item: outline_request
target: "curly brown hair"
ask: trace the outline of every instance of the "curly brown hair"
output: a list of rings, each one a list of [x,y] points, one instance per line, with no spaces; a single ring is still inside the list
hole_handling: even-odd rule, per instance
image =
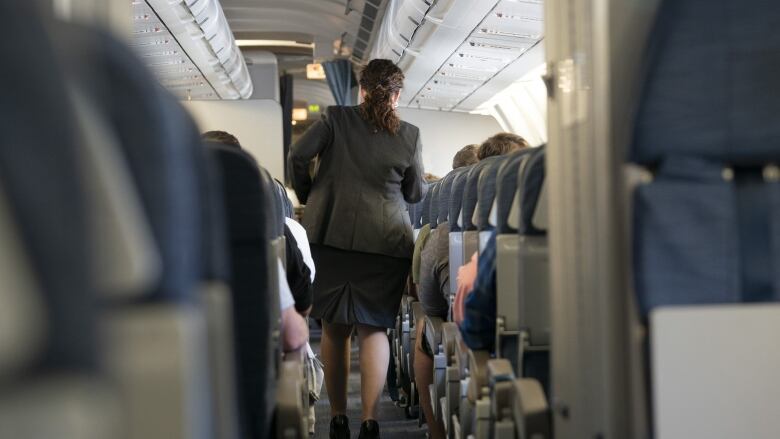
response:
[[[522,137],[513,133],[502,132],[491,137],[482,143],[477,153],[479,160],[494,156],[503,155],[529,146],[528,142]]]
[[[360,106],[360,111],[363,117],[377,127],[395,135],[401,127],[401,121],[391,103],[392,96],[403,88],[404,75],[402,70],[391,61],[386,59],[373,59],[362,70],[360,76],[360,84],[365,93],[364,101]]]

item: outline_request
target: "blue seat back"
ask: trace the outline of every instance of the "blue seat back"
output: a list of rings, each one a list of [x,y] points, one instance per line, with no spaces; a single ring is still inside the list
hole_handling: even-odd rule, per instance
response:
[[[174,97],[163,89],[132,52],[119,41],[105,33],[79,26],[62,24],[57,30],[59,48],[66,53],[71,74],[96,106],[103,111],[110,128],[117,137],[119,148],[128,167],[161,257],[162,275],[158,283],[143,298],[149,301],[193,302],[197,297],[196,286],[201,272],[201,224],[197,156],[202,145],[197,128],[191,118]]]
[[[441,224],[449,221],[449,208],[450,206],[453,183],[457,176],[462,172],[460,169],[456,169],[447,174],[442,180],[442,186],[440,190],[439,200],[438,219],[437,223]]]
[[[777,21],[780,5],[769,0],[748,0],[740,2],[695,0],[667,1],[662,3],[650,41],[646,74],[635,130],[635,139],[631,148],[631,161],[643,164],[656,164],[668,157],[682,155],[714,160],[739,166],[764,165],[768,160],[780,160],[780,126],[777,122],[780,114],[780,87],[775,86],[780,69],[780,35],[777,31]]]
[[[0,186],[19,231],[19,239],[27,251],[31,268],[37,280],[46,314],[46,325],[43,348],[37,358],[34,372],[89,372],[97,369],[96,316],[94,306],[96,295],[92,265],[93,258],[87,199],[80,173],[79,141],[76,131],[77,123],[62,80],[66,73],[56,61],[57,53],[36,10],[36,2],[6,2],[0,2],[0,12],[10,18],[0,29],[0,34],[7,43],[0,45],[0,54],[4,59],[16,61],[5,63],[2,76],[9,85],[0,92],[0,124],[3,134],[0,140]],[[23,45],[18,40],[20,35],[24,35]],[[40,60],[47,60],[44,67]]]
[[[433,189],[433,185],[428,185],[428,189],[425,196],[421,203],[420,223],[422,227],[423,226],[430,223],[430,205],[432,197]]]
[[[442,180],[435,182],[430,189],[431,194],[431,198],[429,204],[429,219],[432,231],[437,228],[439,215],[439,197],[442,184]]]
[[[476,164],[470,171],[463,192],[463,199],[461,211],[462,221],[462,227],[464,231],[477,230],[477,225],[472,221],[474,212],[476,208],[479,194],[478,189],[479,180],[482,173],[492,162],[494,158],[489,158],[483,160]]]
[[[509,155],[499,170],[496,180],[496,217],[497,223],[496,225],[497,233],[501,234],[516,233],[518,229],[511,226],[508,222],[510,210],[514,201],[517,196],[518,182],[518,172],[523,161],[527,159],[527,155],[534,150],[530,148],[525,148]]]
[[[474,165],[467,166],[469,167],[460,168],[458,173],[453,180],[450,196],[449,210],[448,217],[450,220],[450,228],[451,232],[457,232],[461,231],[461,227],[458,224],[458,219],[461,213],[464,196],[464,193],[470,172]]]
[[[519,208],[520,208],[518,234],[535,236],[540,235],[545,235],[547,231],[547,214],[540,209],[547,209],[546,194],[544,190],[545,178],[545,166],[546,146],[536,147],[523,164],[522,169],[518,172]]]
[[[780,33],[776,32],[780,3],[757,0],[743,2],[680,0],[663,2],[651,37],[645,77],[629,159],[654,171],[653,181],[639,186],[634,193],[633,257],[635,288],[644,316],[657,306],[772,301],[780,300],[780,187],[778,183],[780,172],[775,165],[780,159],[780,92],[775,79],[780,73]]]
[[[497,156],[485,159],[484,161],[488,162],[485,168],[479,177],[477,191],[478,189],[477,220],[476,226],[479,231],[489,231],[494,228],[489,222],[490,213],[494,202],[496,191],[496,182],[499,169],[507,161],[507,156]]]
[[[271,277],[267,269],[271,258],[269,243],[276,231],[274,216],[267,213],[274,204],[275,194],[267,173],[262,172],[252,157],[244,151],[220,145],[211,144],[208,148],[221,169],[223,196],[226,208],[231,262],[231,287],[233,294],[234,334],[237,362],[237,381],[243,430],[252,438],[263,438],[269,435],[269,415],[273,403],[267,398],[274,380],[274,347],[272,341],[275,324],[270,317],[272,313],[268,306],[278,302],[272,296]]]

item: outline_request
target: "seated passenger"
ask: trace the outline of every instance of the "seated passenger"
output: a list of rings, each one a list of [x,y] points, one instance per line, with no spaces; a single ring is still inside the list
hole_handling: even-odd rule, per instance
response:
[[[299,277],[293,276],[291,280],[299,296],[298,303],[288,280],[290,276],[285,271],[282,261],[278,260],[279,278],[279,295],[281,315],[281,331],[282,351],[288,352],[300,349],[307,343],[309,334],[307,320],[297,311],[308,311],[311,307],[311,281],[308,277],[308,269],[305,270],[306,282],[300,282]],[[235,136],[224,131],[208,131],[201,136],[204,141],[217,143],[241,149],[241,144]],[[287,252],[288,256],[295,253],[290,249],[288,244]]]
[[[202,134],[201,137],[203,141],[208,142],[219,143],[228,146],[232,146],[241,149],[241,145],[237,138],[233,135],[224,131],[213,130],[215,131],[209,131]]]
[[[473,255],[468,267],[464,266],[459,273],[459,285],[454,302],[454,319],[459,325],[464,342],[470,349],[479,350],[493,350],[495,342],[496,299],[496,233],[494,230],[483,251],[480,255]],[[478,156],[482,159],[495,155],[505,154],[528,146],[527,142],[522,137],[509,133],[499,133],[486,141],[480,148]],[[468,288],[468,284],[473,282],[473,288]],[[476,272],[476,280],[470,275]],[[464,275],[460,280],[460,273]]]
[[[472,350],[485,350],[492,351],[495,343],[496,315],[496,286],[497,282],[496,271],[496,232],[493,231],[483,251],[479,256],[477,273],[473,288],[463,300],[462,311],[459,325],[464,343]]]
[[[457,169],[463,167],[469,166],[477,163],[479,159],[477,155],[479,147],[480,146],[476,144],[472,144],[464,147],[456,153],[453,159],[452,170]]]
[[[279,192],[284,205],[285,218],[284,237],[285,235],[286,278],[295,300],[295,309],[306,317],[311,310],[313,299],[314,265],[305,229],[291,217],[293,213],[292,203],[286,195],[286,191],[281,183],[277,181]]]
[[[421,253],[427,242],[431,229],[430,224],[424,224],[415,242],[412,260],[412,269],[410,274],[411,278],[410,293],[412,296],[417,297],[417,286],[419,285],[421,257]],[[432,174],[426,173],[424,176],[427,187],[440,180],[440,178]],[[420,203],[424,203],[422,200]]]
[[[440,222],[432,232],[427,224],[429,234],[423,239],[418,240],[420,252],[417,294],[426,315],[446,320],[449,309],[448,295],[450,282],[449,273],[449,234],[450,228],[448,222]],[[418,388],[427,389],[433,380],[433,350],[424,339],[424,321],[416,321],[417,335],[415,346],[416,351],[414,359],[415,377]],[[430,438],[444,438],[444,427],[441,422],[435,421],[429,392],[422,390],[420,394],[420,404],[423,409],[429,428]],[[453,162],[453,169],[477,163],[477,150],[476,145],[468,145],[456,153]]]
[[[309,334],[307,321],[295,308],[295,300],[286,279],[284,268],[281,260],[277,260],[280,285],[279,293],[281,316],[281,331],[282,348],[283,352],[291,352],[303,348],[308,341]]]

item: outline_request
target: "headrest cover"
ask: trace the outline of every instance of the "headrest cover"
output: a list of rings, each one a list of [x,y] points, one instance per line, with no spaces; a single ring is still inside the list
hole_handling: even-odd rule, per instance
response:
[[[501,165],[509,158],[505,155],[492,157],[483,160],[488,163],[480,176],[478,183],[478,200],[476,216],[477,216],[477,226],[479,231],[490,230],[493,228],[489,223],[489,215],[492,207],[496,192],[496,178]]]
[[[449,198],[450,198],[448,218],[450,218],[450,230],[454,232],[462,230],[458,224],[458,219],[460,216],[464,194],[464,190],[468,179],[469,174],[474,165],[458,169],[458,173],[453,180]]]
[[[425,196],[423,199],[421,207],[421,219],[420,221],[422,226],[427,225],[425,224],[430,224],[430,206],[432,195],[432,188],[429,184]]]
[[[441,223],[448,222],[450,201],[453,183],[454,180],[461,171],[459,168],[449,173],[443,178],[439,196],[439,214],[437,223]]]
[[[478,184],[480,176],[484,170],[491,162],[491,158],[487,158],[474,165],[474,166],[469,173],[464,190],[463,199],[463,203],[461,211],[463,222],[463,230],[476,230],[476,224],[473,223],[473,217],[476,207],[478,199]]]
[[[440,191],[442,184],[442,180],[440,180],[435,183],[431,189],[431,193],[432,193],[429,205],[429,217],[431,228],[432,230],[437,228],[438,223],[439,209],[439,197]]]
[[[517,151],[510,154],[499,170],[496,183],[496,210],[497,222],[496,226],[499,234],[513,233],[517,233],[517,228],[510,225],[508,221],[509,214],[513,203],[517,195],[518,173],[521,167],[522,162],[527,159],[536,150],[532,148],[524,148],[523,150]]]
[[[777,30],[780,2],[758,0],[732,1],[670,0],[662,3],[650,40],[643,91],[637,115],[634,141],[630,153],[630,160],[642,164],[656,164],[668,155],[689,155],[744,166],[756,165],[780,159],[780,87],[776,86],[780,73],[780,34]]]
[[[545,146],[541,146],[535,150],[533,154],[524,163],[518,174],[518,181],[520,216],[520,221],[518,233],[522,235],[541,235],[546,234],[547,226],[547,215],[544,214],[536,215],[536,210],[547,206],[546,200],[541,200],[541,195],[548,193],[543,190],[545,179]]]
[[[263,246],[271,240],[277,237],[275,224],[274,203],[275,196],[269,183],[270,176],[262,172],[251,155],[241,150],[217,144],[208,144],[209,149],[215,157],[221,172],[225,203],[228,215],[228,227],[231,243],[243,242]]]

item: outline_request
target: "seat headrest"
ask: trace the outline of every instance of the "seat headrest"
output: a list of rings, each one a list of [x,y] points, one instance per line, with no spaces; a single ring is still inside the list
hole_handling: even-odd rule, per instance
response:
[[[222,178],[222,185],[227,215],[230,244],[244,243],[263,247],[277,236],[276,232],[275,215],[268,212],[273,209],[275,196],[269,183],[269,177],[263,173],[252,156],[244,151],[218,144],[210,143],[207,147],[215,159],[219,167]]]
[[[223,193],[222,182],[223,178],[215,156],[209,153],[206,145],[203,149],[200,169],[203,218],[201,228],[203,236],[202,241],[203,251],[202,274],[204,280],[228,280],[230,272],[228,252],[227,231],[227,215]]]
[[[468,178],[470,172],[474,165],[457,169],[459,170],[458,174],[454,177],[450,193],[450,197],[448,218],[450,218],[450,230],[454,232],[462,230],[458,222],[458,220],[461,212],[464,195],[464,191]]]
[[[478,198],[476,212],[476,224],[479,231],[490,230],[494,227],[489,224],[489,218],[496,192],[496,180],[498,172],[501,167],[507,160],[509,156],[503,155],[484,159],[488,163],[481,174],[478,181]]]
[[[478,162],[469,172],[464,190],[462,208],[461,207],[462,226],[463,230],[476,230],[476,225],[473,221],[473,216],[476,209],[478,198],[478,187],[479,179],[482,173],[497,157],[490,157]]]
[[[0,56],[14,62],[4,65],[3,78],[14,86],[7,87],[0,102],[0,111],[3,115],[3,135],[0,141],[0,183],[13,221],[17,226],[16,237],[26,250],[31,270],[36,279],[43,305],[47,311],[44,345],[37,362],[38,370],[56,369],[77,372],[89,372],[97,368],[97,328],[94,310],[96,294],[92,280],[93,245],[88,220],[89,206],[79,164],[79,141],[75,128],[77,124],[64,84],[65,71],[57,61],[60,56],[49,39],[49,34],[36,10],[38,2],[7,2],[0,2],[0,13],[13,18],[0,28],[0,36],[8,41],[24,34],[24,44],[4,44],[0,46]],[[46,68],[39,68],[41,59],[48,60]]]
[[[536,150],[532,148],[525,148],[509,155],[499,170],[496,180],[496,198],[495,202],[496,210],[496,226],[498,234],[517,233],[517,228],[510,225],[508,221],[511,208],[517,195],[518,174],[523,162]]]
[[[545,146],[540,146],[523,163],[518,173],[518,197],[516,198],[519,209],[519,216],[518,233],[522,235],[545,235],[548,227],[547,203],[546,196],[547,192],[544,188],[545,184]]]
[[[155,77],[148,71],[130,49],[107,33],[75,25],[63,24],[57,26],[57,41],[62,57],[67,59],[71,77],[90,94],[89,98],[106,116],[109,128],[114,131],[145,212],[162,260],[162,275],[158,284],[147,296],[147,300],[174,301],[192,301],[197,299],[196,286],[201,274],[201,232],[200,227],[201,213],[196,152],[202,143],[195,123],[177,100],[157,83]]]
[[[272,201],[269,205],[268,209],[268,213],[272,222],[273,233],[275,238],[284,237],[284,216],[284,203],[277,184],[275,180],[267,170],[258,164],[258,166],[263,184],[267,187],[272,196]]]
[[[422,226],[427,225],[425,224],[430,224],[430,206],[432,195],[432,185],[428,183],[426,193],[421,203],[421,219],[420,221]]]
[[[449,222],[449,208],[450,206],[453,183],[456,178],[462,171],[462,169],[456,169],[448,173],[444,178],[443,178],[439,196],[439,214],[437,223]]]
[[[442,180],[438,180],[430,189],[431,197],[429,205],[429,219],[432,230],[437,228],[438,223],[439,211],[439,199],[440,191],[442,184]]]
[[[777,146],[780,142],[780,88],[776,84],[780,71],[780,34],[777,30],[777,18],[780,14],[780,2],[753,0],[738,2],[719,0],[706,2],[695,0],[669,0],[662,3],[650,41],[645,69],[645,78],[637,115],[633,144],[630,151],[630,160],[642,164],[657,164],[664,156],[675,154],[700,157],[740,166],[751,166],[777,160],[780,156]]]

